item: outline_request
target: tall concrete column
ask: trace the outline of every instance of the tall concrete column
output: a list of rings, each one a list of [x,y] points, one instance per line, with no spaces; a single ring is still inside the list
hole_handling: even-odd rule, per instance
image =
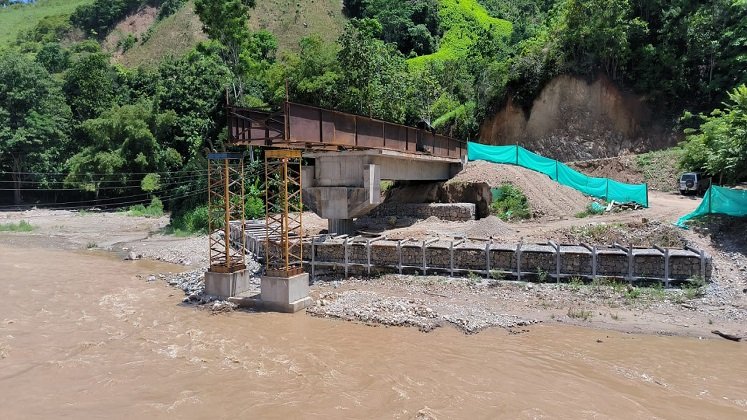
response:
[[[352,235],[355,231],[353,219],[328,219],[328,233],[340,235],[345,234]]]

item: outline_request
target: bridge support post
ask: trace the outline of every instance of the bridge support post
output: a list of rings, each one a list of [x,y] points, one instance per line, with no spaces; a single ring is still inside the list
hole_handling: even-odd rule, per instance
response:
[[[246,272],[245,257],[245,243],[243,239],[231,245],[232,240],[231,223],[237,225],[240,232],[240,238],[245,238],[244,203],[244,178],[243,153],[210,153],[208,157],[208,202],[209,268],[205,275],[205,293],[223,298],[235,296],[250,288],[250,275]]]
[[[313,301],[309,296],[309,275],[303,272],[302,177],[301,152],[297,150],[266,150],[265,155],[266,233],[265,274],[261,279],[261,307],[270,310],[284,312],[296,312],[310,305]]]
[[[328,219],[328,233],[333,234],[340,235],[344,234],[351,235],[355,232],[354,223],[353,219]]]

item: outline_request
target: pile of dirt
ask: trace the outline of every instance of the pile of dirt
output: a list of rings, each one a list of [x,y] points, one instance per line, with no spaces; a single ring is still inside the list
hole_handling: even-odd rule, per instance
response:
[[[552,180],[544,174],[517,166],[498,164],[481,161],[468,163],[462,171],[446,183],[446,185],[458,183],[474,183],[485,182],[492,188],[496,188],[506,183],[512,184],[521,190],[527,198],[533,217],[562,218],[572,217],[577,213],[584,211],[590,199],[577,191],[559,184]]]
[[[680,229],[670,224],[653,221],[622,224],[618,223],[607,223],[593,224],[560,229],[550,234],[551,238],[562,243],[576,243],[583,242],[593,244],[608,244],[619,243],[626,246],[630,244],[641,247],[651,247],[655,245],[674,248],[681,248],[685,246],[686,242]]]
[[[622,182],[637,184],[642,183],[647,183],[650,189],[667,192],[677,191],[680,172],[680,162],[683,153],[682,149],[676,148],[662,150],[654,151],[638,155],[625,155],[616,157],[573,162],[566,163],[568,166],[589,176],[610,178]]]
[[[637,165],[635,160],[635,156],[627,155],[617,157],[574,162],[566,163],[570,167],[589,176],[608,178],[627,183],[636,184],[645,182],[644,178]]]
[[[492,215],[476,221],[475,221],[473,225],[468,228],[465,233],[465,236],[472,238],[489,238],[487,237],[499,238],[516,234],[511,226],[494,215]]]

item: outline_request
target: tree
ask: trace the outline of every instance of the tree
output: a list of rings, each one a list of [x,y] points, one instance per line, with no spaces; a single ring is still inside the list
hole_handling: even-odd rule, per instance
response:
[[[22,201],[21,189],[25,178],[24,172],[41,173],[37,180],[43,183],[48,180],[47,173],[57,172],[59,168],[57,164],[64,159],[69,138],[71,113],[59,86],[43,67],[22,55],[12,52],[0,53],[0,165],[10,169],[14,187],[14,202],[19,205]]]
[[[338,53],[338,60],[344,72],[338,86],[341,93],[340,106],[346,111],[397,122],[404,122],[407,108],[406,95],[411,79],[403,56],[393,44],[387,44],[377,38],[381,30],[381,25],[374,19],[353,19],[346,26],[339,39],[340,49]]]
[[[158,70],[158,81],[155,97],[156,107],[159,113],[171,113],[175,119],[173,132],[166,138],[161,139],[163,143],[175,149],[186,159],[199,154],[206,145],[212,150],[217,149],[218,134],[223,130],[225,118],[224,109],[224,90],[232,78],[231,72],[224,64],[213,47],[214,43],[202,44],[194,51],[179,59],[168,59],[161,64]]]
[[[48,72],[53,73],[59,73],[67,69],[70,63],[70,53],[56,42],[44,44],[38,52],[36,56],[36,61],[43,65]]]
[[[304,37],[299,43],[299,53],[286,52],[268,73],[268,77],[273,90],[273,103],[279,103],[285,100],[285,84],[287,80],[290,99],[295,101],[327,108],[334,108],[339,104],[340,93],[337,88],[341,77],[341,71],[337,57],[339,47],[331,43],[326,43],[318,36]]]
[[[162,132],[171,130],[170,124],[174,121],[153,112],[152,104],[144,100],[134,105],[116,106],[102,114],[99,118],[87,120],[81,124],[82,149],[66,162],[69,172],[65,180],[66,185],[95,193],[95,198],[99,199],[100,187],[103,182],[115,193],[122,193],[126,186],[138,181],[147,192],[155,189],[153,180],[154,176],[146,177],[144,173],[157,173],[175,169],[183,160],[176,150],[161,145],[157,139],[162,136]],[[121,192],[115,189],[122,187]],[[158,184],[162,183],[159,176]]]
[[[231,93],[235,102],[239,102],[243,98],[246,83],[245,75],[251,63],[249,61],[252,57],[247,54],[243,54],[252,37],[251,32],[248,27],[249,9],[254,7],[254,0],[195,0],[195,11],[198,15],[203,25],[203,29],[210,39],[217,41],[222,48],[220,52],[225,63],[232,71],[235,76],[231,84]]]
[[[111,107],[114,102],[117,83],[117,75],[114,69],[109,63],[109,57],[101,53],[84,54],[76,61],[72,65],[64,76],[64,90],[76,121],[82,121],[96,117]]]
[[[701,115],[702,122],[697,130],[687,130],[688,135],[685,145],[685,154],[683,160],[683,166],[689,169],[702,170],[715,176],[727,183],[734,183],[747,178],[747,87],[743,84],[728,93],[729,102],[724,104],[725,110],[717,109],[706,115]]]
[[[646,31],[647,25],[639,19],[632,17],[632,9],[628,0],[567,0],[564,12],[564,27],[563,36],[566,50],[577,67],[584,73],[593,73],[599,66],[610,76],[614,79],[618,79],[618,72],[630,59],[631,53],[629,40],[636,31]]]

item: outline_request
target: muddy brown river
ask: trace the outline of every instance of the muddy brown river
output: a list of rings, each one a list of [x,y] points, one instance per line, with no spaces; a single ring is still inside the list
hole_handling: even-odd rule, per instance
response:
[[[595,330],[547,325],[531,327],[527,333],[513,335],[499,328],[468,336],[448,327],[425,334],[414,329],[374,327],[311,317],[301,313],[295,315],[240,312],[212,315],[208,311],[181,305],[182,293],[160,281],[148,282],[136,275],[175,270],[175,266],[142,261],[125,263],[107,255],[0,247],[0,419],[56,418],[170,418],[191,419],[214,418],[439,418],[511,418],[747,418],[747,345],[721,340],[629,335]]]

